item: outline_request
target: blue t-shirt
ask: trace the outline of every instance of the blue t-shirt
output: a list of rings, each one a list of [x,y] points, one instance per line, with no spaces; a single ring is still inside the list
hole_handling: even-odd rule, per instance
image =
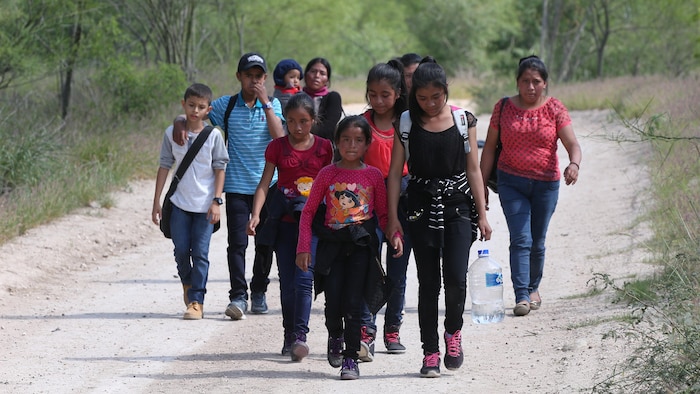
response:
[[[255,105],[251,108],[247,107],[239,91],[237,101],[228,120],[228,152],[230,161],[226,169],[224,192],[253,195],[263,173],[265,162],[265,151],[267,146],[272,139],[268,129],[265,111],[260,101],[256,99]],[[212,110],[208,116],[212,123],[224,129],[223,124],[226,108],[232,96],[223,96],[212,102]],[[280,101],[273,97],[272,101],[274,114],[283,120]],[[276,182],[277,176],[276,171],[271,182]]]

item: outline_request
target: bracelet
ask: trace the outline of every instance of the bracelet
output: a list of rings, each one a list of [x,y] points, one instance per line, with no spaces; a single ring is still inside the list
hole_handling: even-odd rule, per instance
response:
[[[580,168],[579,164],[578,164],[574,162],[570,162],[569,166],[572,165],[572,164],[577,166],[577,170],[580,170]]]

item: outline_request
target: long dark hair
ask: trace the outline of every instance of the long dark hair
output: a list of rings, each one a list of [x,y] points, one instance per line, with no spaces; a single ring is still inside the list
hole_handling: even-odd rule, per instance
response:
[[[334,139],[337,145],[343,132],[352,127],[356,127],[360,128],[366,140],[366,144],[369,145],[372,139],[372,134],[370,126],[368,122],[364,116],[360,115],[352,115],[344,118],[338,123],[335,134]]]
[[[398,96],[398,98],[393,107],[394,118],[398,118],[408,107],[407,98],[407,88],[405,84],[405,80],[403,74],[403,65],[399,60],[393,59],[386,63],[380,63],[372,67],[368,73],[366,84],[368,87],[370,83],[382,81],[382,80],[386,81]],[[366,99],[369,103],[368,91],[366,89]]]
[[[412,86],[409,96],[408,107],[411,119],[413,124],[423,125],[422,117],[425,113],[418,103],[416,97],[416,90],[426,87],[431,86],[443,88],[446,102],[448,98],[448,88],[446,74],[443,68],[436,61],[432,56],[426,56],[421,61],[413,75]]]

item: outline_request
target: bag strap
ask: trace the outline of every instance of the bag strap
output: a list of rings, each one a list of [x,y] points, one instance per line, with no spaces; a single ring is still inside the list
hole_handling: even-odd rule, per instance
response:
[[[464,142],[464,148],[465,154],[470,152],[471,147],[470,147],[468,139],[468,130],[469,126],[468,124],[465,110],[454,106],[450,106],[454,122]],[[410,116],[409,111],[405,111],[400,115],[399,126],[399,136],[403,144],[405,152],[406,161],[408,161],[409,155],[409,135],[411,130],[412,122]]]
[[[498,132],[497,147],[501,145],[501,141],[500,137],[501,131],[501,123],[502,115],[505,104],[508,100],[508,96],[504,96],[501,102],[499,113]]]
[[[409,110],[405,110],[400,116],[399,123],[399,136],[401,141],[402,141],[405,152],[405,156],[406,162],[408,162],[409,156],[409,135],[411,130],[412,122],[410,116]]]
[[[203,145],[210,135],[214,128],[209,125],[204,127],[186,153],[175,174],[171,182],[171,184],[166,196],[166,199],[173,195],[180,180]]]
[[[468,124],[465,110],[455,106],[451,106],[451,109],[455,125],[456,125],[463,139],[464,147],[465,154],[469,153],[471,148],[469,144],[468,137]]]
[[[238,98],[238,94],[234,94],[236,95],[230,97],[229,101],[226,108],[223,120],[224,132],[224,140],[226,146],[228,143],[228,127],[229,123],[228,120],[230,116],[233,109],[234,108]]]
[[[228,103],[225,111],[223,120],[224,134],[224,139],[225,145],[228,145],[228,128],[229,124],[228,120],[237,102],[238,98],[238,93],[233,96],[231,96]],[[268,96],[269,101],[272,102],[274,97]]]

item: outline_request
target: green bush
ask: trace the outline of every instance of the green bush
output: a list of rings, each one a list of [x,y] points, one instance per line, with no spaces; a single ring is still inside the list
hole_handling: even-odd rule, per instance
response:
[[[155,67],[147,68],[138,68],[132,64],[125,61],[119,61],[109,65],[98,73],[96,80],[99,85],[112,102],[112,115],[117,116],[123,116],[127,114],[137,117],[142,117],[148,114],[155,108],[159,108],[174,101],[181,97],[187,85],[186,77],[179,66],[175,65],[162,63]]]
[[[57,133],[53,133],[44,128],[39,127],[27,133],[28,129],[16,130],[0,129],[0,138],[3,142],[3,147],[0,151],[0,194],[7,193],[18,187],[35,185],[45,178],[53,162],[57,160],[57,156],[60,144]]]

